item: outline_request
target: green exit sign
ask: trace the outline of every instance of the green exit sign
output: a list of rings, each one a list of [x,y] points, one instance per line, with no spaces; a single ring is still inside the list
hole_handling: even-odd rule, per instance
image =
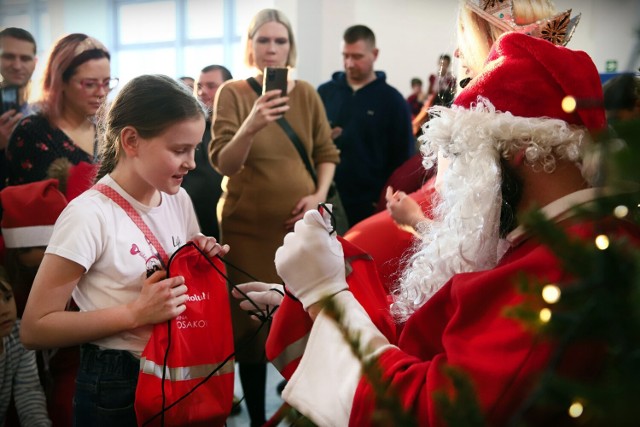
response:
[[[616,72],[618,68],[618,64],[617,60],[608,60],[606,61],[605,70],[607,72]]]

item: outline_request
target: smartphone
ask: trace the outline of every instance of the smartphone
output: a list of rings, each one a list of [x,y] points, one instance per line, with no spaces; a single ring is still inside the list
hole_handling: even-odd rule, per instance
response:
[[[0,115],[12,109],[18,112],[20,111],[19,98],[19,86],[6,86],[1,88],[0,89],[0,109],[1,107]]]
[[[281,96],[286,96],[287,92],[287,82],[288,68],[276,68],[266,67],[264,71],[263,86],[262,92],[263,94],[270,90],[281,89]]]

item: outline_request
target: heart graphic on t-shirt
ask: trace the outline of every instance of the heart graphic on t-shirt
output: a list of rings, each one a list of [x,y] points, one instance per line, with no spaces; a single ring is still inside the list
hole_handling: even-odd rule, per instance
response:
[[[131,248],[130,251],[131,254],[134,255],[141,253],[137,245],[134,243]]]

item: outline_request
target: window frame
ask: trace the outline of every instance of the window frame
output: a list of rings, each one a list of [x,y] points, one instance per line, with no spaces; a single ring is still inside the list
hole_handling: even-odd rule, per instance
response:
[[[113,44],[111,50],[112,69],[117,73],[120,69],[120,52],[135,51],[164,48],[174,49],[176,65],[175,77],[186,75],[197,78],[194,74],[200,70],[185,70],[185,50],[190,47],[205,46],[222,46],[223,58],[221,65],[233,64],[233,46],[240,41],[241,37],[236,30],[235,17],[236,11],[235,0],[222,0],[223,20],[222,18],[223,32],[222,37],[212,37],[193,39],[187,38],[187,6],[188,0],[110,0],[110,9],[113,22],[111,26]],[[175,40],[171,41],[150,42],[122,44],[120,40],[121,21],[120,14],[120,9],[123,5],[153,3],[158,1],[171,1],[175,3],[176,17],[175,15],[176,35]]]
[[[31,24],[26,28],[32,35],[36,41],[38,47],[41,51],[44,45],[43,41],[49,39],[49,34],[43,34],[42,22],[41,19],[43,15],[48,15],[48,0],[22,0],[21,3],[9,3],[5,0],[0,0],[0,16],[2,16],[4,22],[10,21],[11,17],[20,16],[28,16]],[[10,23],[5,26],[17,26]],[[5,27],[1,23],[0,28]]]

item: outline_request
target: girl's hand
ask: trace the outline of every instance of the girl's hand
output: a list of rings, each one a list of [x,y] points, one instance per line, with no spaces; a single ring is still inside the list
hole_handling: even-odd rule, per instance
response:
[[[230,249],[228,245],[220,245],[214,237],[206,236],[198,233],[192,240],[210,259],[217,255],[224,256]]]
[[[326,200],[317,194],[315,193],[304,197],[298,202],[292,211],[290,216],[285,222],[285,229],[288,231],[293,231],[295,223],[303,217],[305,212],[312,209],[317,209],[319,204],[320,203]]]
[[[256,100],[249,115],[245,120],[245,124],[249,133],[254,134],[261,130],[268,124],[282,117],[290,107],[286,104],[290,97],[282,97],[280,89],[276,89],[267,92]]]
[[[137,299],[128,305],[133,314],[136,326],[140,326],[159,323],[176,317],[182,313],[186,308],[185,304],[188,299],[187,290],[183,276],[178,276],[170,278],[166,278],[166,271],[156,271],[150,277],[145,279],[143,283],[141,292]]]
[[[237,285],[232,291],[232,296],[242,301],[239,304],[242,309],[247,311],[264,310],[269,306],[274,307],[280,305],[283,299],[284,292],[283,285],[260,282],[249,282]]]

